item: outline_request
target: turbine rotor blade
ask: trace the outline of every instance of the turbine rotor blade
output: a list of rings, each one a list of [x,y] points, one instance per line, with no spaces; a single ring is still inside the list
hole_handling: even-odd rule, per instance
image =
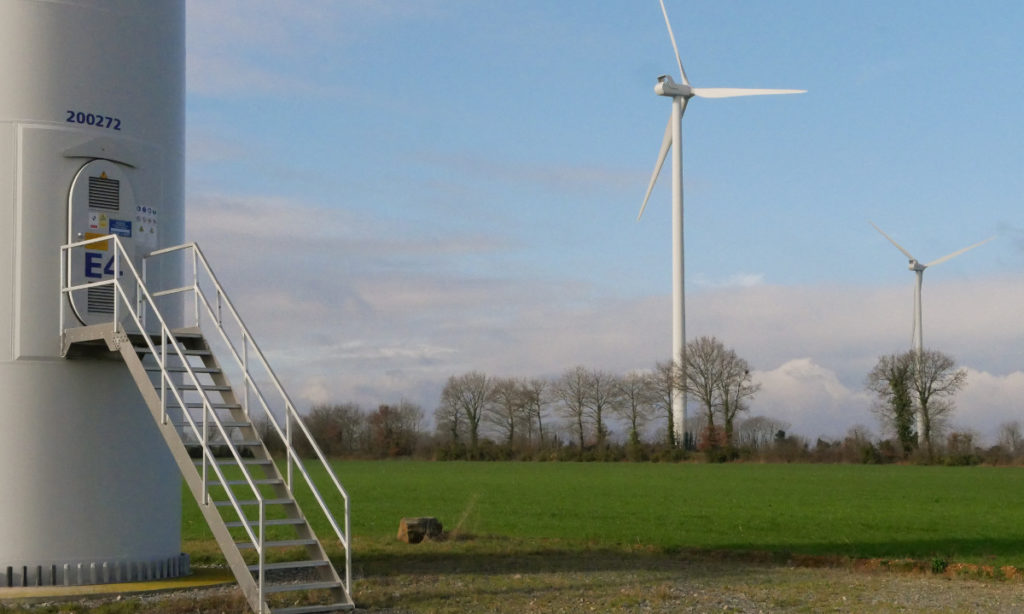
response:
[[[868,221],[872,226],[898,249],[910,260],[916,260],[910,253],[896,242],[876,225],[872,222]]]
[[[690,85],[682,65],[677,45],[664,2],[664,0],[659,0],[674,52],[683,85]]]
[[[804,93],[808,90],[778,89],[762,89],[740,88],[693,88],[693,95],[705,98],[726,98],[761,95],[796,94]]]
[[[927,267],[933,266],[942,263],[966,252],[982,245],[990,241],[996,237],[992,236],[982,241],[949,254],[925,265]]]
[[[642,216],[654,186],[659,176],[672,144],[672,119],[671,114],[667,125],[654,170],[652,175],[641,207],[637,217],[638,221]]]

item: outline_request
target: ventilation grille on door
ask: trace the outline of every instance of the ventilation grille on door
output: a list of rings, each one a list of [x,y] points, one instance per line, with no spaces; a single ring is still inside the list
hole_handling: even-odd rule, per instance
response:
[[[111,314],[114,312],[114,289],[112,285],[96,287],[87,288],[87,309],[90,313]]]
[[[98,209],[115,210],[119,210],[119,180],[102,177],[89,177],[88,200],[89,207]]]

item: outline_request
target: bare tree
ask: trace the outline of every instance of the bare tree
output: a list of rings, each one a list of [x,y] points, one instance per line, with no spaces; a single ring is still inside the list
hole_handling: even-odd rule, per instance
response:
[[[527,400],[524,387],[521,381],[515,378],[498,378],[494,380],[489,400],[485,407],[485,419],[496,426],[503,436],[508,446],[512,446],[515,441],[517,426],[523,426],[528,416],[527,411]]]
[[[528,418],[527,427],[529,440],[533,442],[533,424],[536,423],[538,444],[543,447],[545,441],[544,430],[544,415],[548,402],[548,392],[550,388],[550,382],[542,378],[534,378],[524,383],[524,399]]]
[[[776,434],[780,431],[787,431],[790,427],[790,423],[763,416],[753,416],[740,422],[737,426],[737,444],[755,449],[767,449],[772,447]]]
[[[609,435],[607,424],[606,415],[611,412],[615,412],[620,400],[618,382],[619,378],[614,374],[599,370],[591,370],[587,372],[586,383],[587,387],[584,397],[587,414],[594,427],[596,442],[599,448],[603,448]]]
[[[654,376],[650,373],[633,371],[618,380],[619,397],[621,401],[617,407],[617,414],[629,424],[629,443],[634,448],[640,444],[640,432],[652,415],[657,400],[654,388]]]
[[[453,441],[457,444],[460,422],[464,421],[469,437],[470,452],[475,452],[478,446],[480,422],[493,388],[492,379],[477,370],[462,375],[450,377],[442,391],[441,402],[438,412],[446,421],[453,436]]]
[[[675,391],[679,390],[680,379],[678,366],[675,361],[670,360],[656,363],[652,379],[653,403],[656,411],[661,411],[666,418],[666,444],[671,448],[685,443],[676,441],[676,427],[674,423],[673,398]],[[688,425],[680,425],[685,429]]]
[[[423,416],[422,409],[417,405],[403,401],[396,405],[381,405],[367,417],[371,443],[375,452],[379,455],[392,457],[410,455],[414,451],[419,434]]]
[[[438,434],[447,439],[450,444],[457,446],[461,444],[462,439],[466,434],[466,422],[458,405],[446,402],[442,397],[442,401],[436,409],[434,413],[436,429]]]
[[[585,423],[587,408],[587,398],[589,383],[589,375],[587,369],[582,366],[578,366],[565,372],[552,386],[552,397],[557,400],[559,412],[567,419],[577,441],[579,449],[582,453],[585,446]]]
[[[726,351],[723,345],[713,337],[702,336],[687,343],[683,358],[685,367],[683,375],[685,379],[681,384],[686,393],[697,400],[701,406],[707,429],[715,430],[715,412],[718,402],[718,391],[725,372],[724,356]]]
[[[914,403],[912,395],[912,380],[914,376],[914,354],[910,352],[882,356],[867,377],[866,384],[867,389],[875,393],[877,398],[871,410],[879,417],[884,429],[891,431],[896,437],[903,449],[903,455],[907,456],[916,447],[917,435],[914,429]]]
[[[760,384],[753,383],[748,362],[736,355],[734,351],[728,349],[725,361],[724,376],[720,383],[719,394],[721,412],[724,424],[726,441],[729,446],[733,445],[734,423],[736,416],[741,412],[749,409],[745,401],[752,398],[760,388]]]
[[[328,456],[337,456],[356,452],[366,421],[366,415],[359,406],[353,403],[344,404],[315,404],[304,418],[305,424],[322,452]],[[311,447],[303,440],[300,446],[300,453],[307,455],[312,453]]]
[[[935,350],[924,350],[914,363],[914,374],[912,385],[921,419],[922,428],[921,439],[926,445],[929,459],[934,458],[933,439],[940,433],[945,422],[954,409],[953,398],[965,385],[967,374],[965,369],[956,369],[954,358]]]
[[[745,409],[744,400],[751,398],[760,387],[751,380],[749,365],[714,337],[703,336],[688,342],[683,358],[685,362],[683,389],[700,403],[706,421],[707,437],[717,442],[729,443],[735,418],[738,412]],[[715,423],[715,414],[721,414],[723,429],[720,435]]]
[[[1002,423],[999,427],[998,436],[998,443],[1014,458],[1024,452],[1024,435],[1022,435],[1021,424],[1019,421],[1011,421]]]

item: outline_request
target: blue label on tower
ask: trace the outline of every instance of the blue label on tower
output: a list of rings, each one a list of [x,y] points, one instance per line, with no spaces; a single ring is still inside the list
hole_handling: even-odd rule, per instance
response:
[[[132,235],[132,222],[128,220],[123,220],[111,219],[109,222],[109,230],[110,234],[114,234],[123,237],[130,238]]]

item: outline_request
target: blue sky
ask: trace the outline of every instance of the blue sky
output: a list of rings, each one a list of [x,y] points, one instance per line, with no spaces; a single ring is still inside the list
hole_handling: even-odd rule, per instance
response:
[[[299,403],[357,401],[368,407],[406,397],[431,413],[446,377],[474,368],[496,375],[554,375],[577,364],[620,371],[649,367],[669,354],[670,269],[669,182],[666,173],[642,221],[635,219],[669,113],[669,101],[652,93],[657,75],[677,71],[657,1],[319,1],[202,0],[188,2],[188,238],[200,241]],[[764,386],[751,411],[787,419],[798,433],[839,435],[858,422],[877,430],[862,379],[878,355],[910,346],[912,276],[902,255],[868,225],[870,218],[925,263],[996,233],[998,240],[926,272],[924,314],[925,343],[952,354],[972,371],[955,423],[989,437],[1000,421],[1017,418],[1024,393],[1021,268],[1024,263],[1022,63],[1024,6],[1014,2],[755,2],[666,0],[687,75],[696,86],[803,88],[800,96],[691,101],[684,122],[688,335],[716,335],[753,363]]]

